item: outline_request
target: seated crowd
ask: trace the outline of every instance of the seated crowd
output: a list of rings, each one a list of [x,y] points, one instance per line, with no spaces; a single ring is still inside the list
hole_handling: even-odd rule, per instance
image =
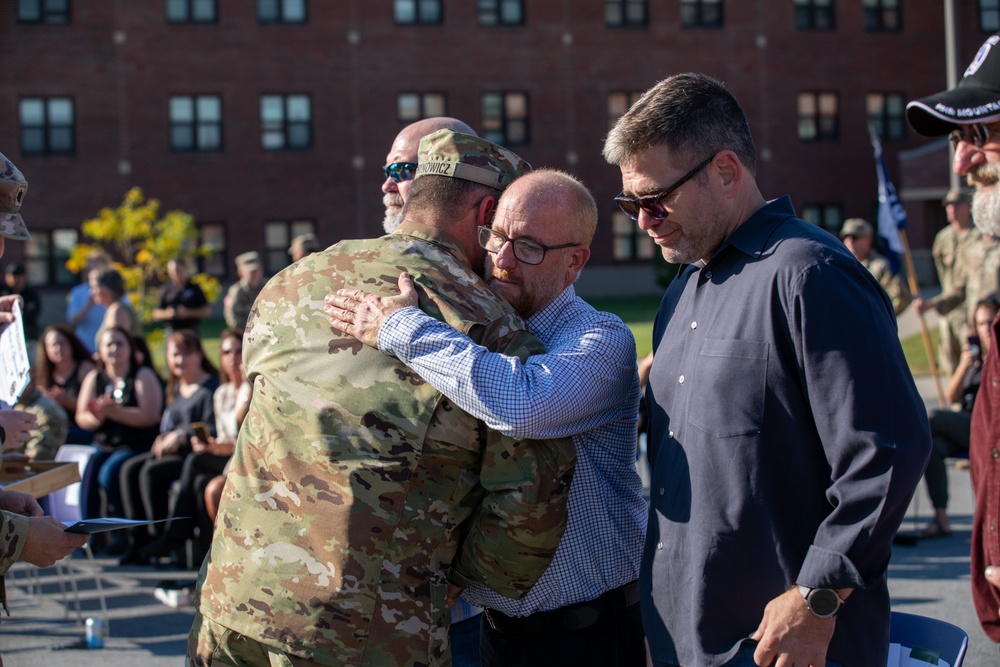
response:
[[[81,503],[85,517],[119,517],[162,522],[103,534],[93,545],[109,554],[120,555],[122,565],[158,564],[168,557],[175,564],[196,566],[209,547],[226,465],[234,450],[239,427],[250,401],[250,389],[242,365],[242,332],[226,328],[220,336],[220,372],[206,354],[198,333],[190,329],[172,330],[165,342],[166,380],[157,371],[137,317],[126,299],[120,275],[112,267],[100,266],[88,272],[92,302],[106,312],[92,341],[94,354],[70,325],[50,324],[40,336],[31,372],[31,382],[16,407],[37,415],[38,433],[18,452],[5,453],[5,461],[52,460],[63,443],[95,446],[96,483]]]

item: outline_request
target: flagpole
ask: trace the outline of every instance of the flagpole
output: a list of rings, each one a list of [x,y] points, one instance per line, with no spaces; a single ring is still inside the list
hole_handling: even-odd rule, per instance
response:
[[[917,311],[921,334],[939,402],[941,408],[947,408],[947,402],[942,387],[938,368],[936,362],[929,330],[922,312]],[[919,286],[916,279],[916,273],[909,244],[905,229],[899,229],[899,237],[903,247],[903,254],[908,276],[908,281],[911,294],[915,297],[919,296]]]

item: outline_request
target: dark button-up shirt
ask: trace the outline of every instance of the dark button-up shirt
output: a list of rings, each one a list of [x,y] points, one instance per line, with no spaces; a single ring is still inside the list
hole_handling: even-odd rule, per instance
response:
[[[994,642],[1000,642],[1000,591],[985,580],[984,571],[988,565],[1000,566],[1000,458],[1000,362],[997,351],[1000,316],[993,323],[991,333],[992,344],[984,362],[980,388],[973,408],[970,443],[970,467],[975,499],[975,509],[970,560],[973,600],[983,630]]]
[[[889,607],[887,572],[891,542],[929,457],[930,441],[926,413],[900,348],[891,303],[870,273],[833,236],[795,217],[789,199],[768,203],[735,231],[705,266],[686,266],[665,294],[654,328],[654,361],[647,390],[651,442],[657,449],[651,484],[651,513],[640,578],[644,623],[655,664],[722,665],[759,625],[766,604],[795,585],[856,589],[840,613],[827,658],[852,667],[884,667],[888,643]]]

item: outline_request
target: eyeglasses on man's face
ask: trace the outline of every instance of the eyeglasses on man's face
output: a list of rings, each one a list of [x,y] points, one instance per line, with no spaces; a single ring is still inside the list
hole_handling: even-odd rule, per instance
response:
[[[661,201],[677,190],[692,178],[714,159],[714,154],[700,163],[663,191],[654,194],[637,197],[624,195],[624,191],[614,198],[621,210],[633,220],[638,220],[641,209],[645,211],[656,220],[662,220],[668,217],[669,212]]]
[[[395,162],[382,167],[385,178],[391,178],[394,182],[408,181],[414,178],[417,167],[417,163],[405,162]]]
[[[499,253],[505,244],[510,242],[516,259],[524,264],[537,265],[543,262],[548,251],[572,247],[580,244],[574,243],[547,246],[525,239],[513,239],[500,232],[487,227],[479,227],[479,242],[482,248],[493,254]]]
[[[989,141],[991,135],[991,131],[989,127],[982,123],[972,123],[965,125],[961,125],[950,133],[949,138],[952,144],[953,148],[957,149],[959,143],[964,141],[971,144],[977,148],[983,148]]]

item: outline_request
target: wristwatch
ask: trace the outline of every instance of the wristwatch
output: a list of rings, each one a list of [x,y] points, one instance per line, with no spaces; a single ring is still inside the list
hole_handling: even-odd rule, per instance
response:
[[[812,589],[798,584],[798,591],[803,597],[806,606],[814,615],[820,618],[831,618],[836,616],[845,601],[840,597],[835,590],[826,588],[816,588]]]

